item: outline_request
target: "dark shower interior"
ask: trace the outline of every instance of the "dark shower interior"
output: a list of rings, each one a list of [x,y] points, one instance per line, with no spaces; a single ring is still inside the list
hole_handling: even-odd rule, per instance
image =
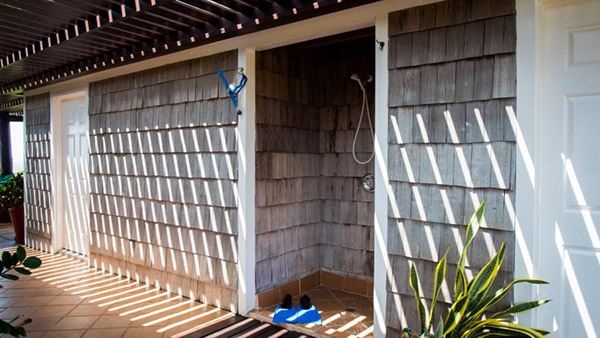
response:
[[[257,53],[256,179],[257,289],[259,293],[299,280],[318,271],[327,272],[368,282],[373,281],[373,198],[373,194],[364,190],[361,184],[363,176],[374,171],[373,160],[365,165],[357,164],[352,156],[353,142],[361,114],[362,93],[357,81],[351,80],[352,74],[357,74],[364,81],[375,72],[375,52],[374,29],[371,28]],[[373,140],[365,110],[356,142],[356,157],[363,162],[369,158],[373,150]],[[371,119],[374,125],[374,82],[365,82],[369,100]]]

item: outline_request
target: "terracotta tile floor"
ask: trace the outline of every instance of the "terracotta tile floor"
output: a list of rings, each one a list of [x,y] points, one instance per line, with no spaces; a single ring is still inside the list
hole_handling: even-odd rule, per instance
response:
[[[329,288],[324,286],[318,286],[306,293],[311,299],[311,303],[315,305],[320,313],[323,322],[323,326],[296,324],[288,324],[282,325],[287,328],[320,337],[372,337],[373,327],[373,299],[370,297],[363,296]],[[266,321],[271,321],[276,305],[252,312],[249,316]],[[293,305],[298,306],[300,296],[293,298]]]
[[[0,223],[0,248],[10,247],[14,245],[14,231],[11,223]]]
[[[32,323],[26,325],[27,337],[75,337],[99,337],[104,338],[137,337],[149,338],[156,337],[168,337],[181,334],[198,326],[233,316],[233,314],[128,280],[89,268],[87,264],[77,259],[60,255],[51,255],[28,249],[28,254],[40,257],[43,262],[42,267],[35,269],[31,276],[21,276],[19,281],[9,281],[2,279],[0,283],[4,288],[0,289],[0,319],[11,319],[20,314],[33,319]]]

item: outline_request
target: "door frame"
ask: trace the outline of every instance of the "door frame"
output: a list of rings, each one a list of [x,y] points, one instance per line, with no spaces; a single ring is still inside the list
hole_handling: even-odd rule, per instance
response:
[[[64,248],[64,217],[62,211],[64,207],[65,193],[63,188],[64,184],[62,160],[64,151],[63,147],[62,118],[62,102],[69,99],[84,98],[85,113],[89,111],[89,97],[88,84],[84,86],[50,93],[50,108],[51,114],[50,123],[51,139],[50,166],[51,180],[53,189],[51,190],[52,206],[52,225],[51,252],[58,252]],[[88,251],[84,254],[89,258],[89,246]],[[88,121],[88,134],[89,132],[89,119]],[[88,149],[88,159],[89,157],[89,147]],[[88,213],[87,218],[91,217]],[[90,199],[88,199],[88,204],[90,203]],[[91,238],[91,230],[89,234]]]

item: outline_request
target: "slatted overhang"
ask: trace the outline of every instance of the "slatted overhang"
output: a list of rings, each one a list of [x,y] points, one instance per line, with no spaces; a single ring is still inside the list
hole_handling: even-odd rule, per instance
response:
[[[9,94],[20,90],[34,88],[78,76],[225,39],[373,2],[380,0],[25,0],[0,0],[0,94]]]
[[[23,114],[23,92],[23,90],[16,91],[2,95],[0,95],[0,120],[7,119],[14,121],[21,121]]]

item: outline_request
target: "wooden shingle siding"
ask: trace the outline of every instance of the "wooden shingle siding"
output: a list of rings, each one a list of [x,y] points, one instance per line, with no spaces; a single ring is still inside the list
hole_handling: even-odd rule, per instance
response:
[[[26,117],[25,122],[26,146],[26,185],[24,206],[25,212],[26,245],[39,250],[51,251],[52,227],[52,215],[51,211],[52,203],[51,195],[52,189],[50,167],[51,134],[50,123],[50,95],[47,93],[26,98]]]
[[[485,223],[469,250],[468,268],[475,274],[497,251],[501,242],[506,242],[507,254],[496,284],[510,280],[514,269],[514,213],[516,145],[514,130],[509,118],[515,106],[516,84],[515,45],[516,41],[515,5],[513,0],[451,0],[390,13],[389,90],[388,169],[392,191],[388,207],[388,251],[394,278],[388,281],[387,320],[388,336],[396,336],[403,327],[419,328],[412,288],[407,283],[411,263],[417,266],[426,298],[431,298],[435,265],[449,247],[447,282],[452,287],[459,252],[457,243],[462,243],[466,226],[478,202],[487,200]],[[442,295],[438,306],[452,301]]]
[[[256,166],[257,188],[257,288],[259,292],[296,280],[316,271],[322,270],[372,281],[373,269],[373,195],[366,192],[360,187],[360,179],[367,173],[373,171],[373,163],[358,166],[352,158],[352,142],[360,115],[362,100],[359,86],[349,78],[355,71],[363,77],[374,72],[373,55],[369,53],[373,41],[367,41],[368,45],[361,45],[345,55],[316,49],[297,53],[293,47],[266,51],[257,54],[257,147]],[[373,146],[365,114],[356,147],[360,159],[367,159]],[[371,107],[373,102],[373,85],[369,84]]]
[[[90,261],[94,266],[126,273],[130,276],[222,308],[235,309],[237,304],[237,202],[235,193],[238,175],[236,129],[237,117],[216,72],[219,68],[231,80],[237,66],[237,52],[227,52],[93,83],[90,87],[90,190],[91,232]]]
[[[257,53],[257,77],[256,186],[257,192],[256,209],[256,275],[257,291],[261,292],[297,279],[319,270],[319,237],[322,208],[320,199],[319,110],[309,104],[315,95],[308,93],[311,87],[306,79],[298,75],[298,64],[288,59],[294,57],[284,48]]]
[[[357,83],[349,78],[355,72],[365,82],[367,75],[374,75],[374,55],[372,51],[373,40],[364,39],[354,44],[335,48],[340,50],[319,53],[313,65],[319,85],[314,87],[320,113],[321,131],[320,145],[321,161],[321,196],[323,203],[321,246],[321,270],[369,281],[373,281],[374,256],[373,245],[374,195],[365,191],[360,184],[363,176],[374,171],[374,162],[364,165],[356,163],[352,155],[352,146],[362,107],[362,93]],[[356,156],[363,161],[369,157],[374,146],[365,110],[356,145]],[[372,121],[374,122],[374,83],[367,83],[367,88]]]

